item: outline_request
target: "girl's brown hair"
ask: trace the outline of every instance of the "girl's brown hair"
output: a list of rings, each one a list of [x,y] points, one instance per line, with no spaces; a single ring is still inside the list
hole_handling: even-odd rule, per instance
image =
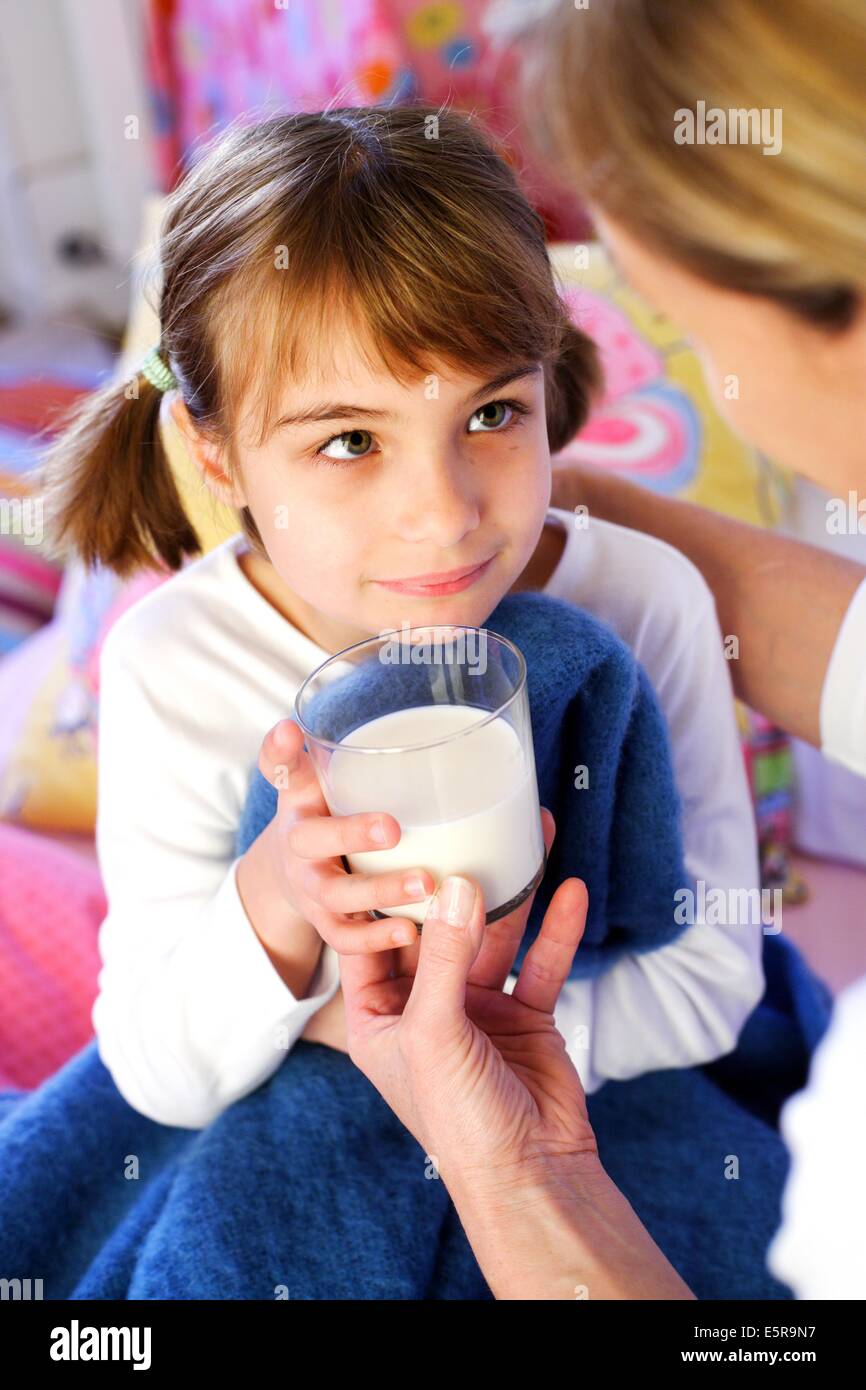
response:
[[[538,150],[566,183],[659,253],[715,285],[768,297],[827,330],[843,329],[853,321],[866,290],[866,7],[863,0],[595,0],[582,9],[565,0],[552,7],[547,0],[540,21],[534,5],[523,43],[522,90],[527,126]],[[766,155],[762,143],[677,143],[674,137],[677,112],[696,112],[698,101],[742,119],[754,111],[782,112],[780,152]]]
[[[160,346],[198,432],[222,447],[230,477],[236,463],[232,439],[251,420],[261,446],[275,422],[281,384],[304,370],[310,345],[325,344],[335,312],[354,317],[371,357],[400,380],[429,371],[437,359],[462,371],[497,372],[512,364],[543,363],[550,448],[556,452],[581,428],[601,377],[594,345],[571,321],[554,279],[541,220],[522,194],[515,172],[474,118],[445,109],[416,104],[398,107],[339,108],[235,123],[202,153],[167,202],[158,244]],[[174,571],[202,547],[182,504],[159,436],[160,393],[140,376],[112,383],[86,399],[45,457],[40,474],[50,542],[60,554],[71,545],[87,563],[100,562],[122,575],[159,560]],[[246,507],[240,517],[251,546],[265,554],[256,524]]]

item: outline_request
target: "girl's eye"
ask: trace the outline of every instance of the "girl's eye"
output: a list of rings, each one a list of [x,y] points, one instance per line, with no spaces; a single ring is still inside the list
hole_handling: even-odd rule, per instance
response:
[[[473,429],[473,422],[477,422],[481,425],[493,426],[492,430],[482,429],[480,432],[503,432],[502,427],[504,422],[506,429],[516,421],[510,417],[505,423],[500,417],[496,418],[496,412],[502,410],[510,411],[514,417],[531,413],[528,407],[517,401],[503,400],[496,400],[486,404],[472,415],[469,426],[470,432],[479,432],[477,429]],[[494,412],[494,419],[487,413]]]
[[[516,400],[495,400],[484,405],[470,417],[469,432],[488,433],[502,433],[520,423],[520,417],[532,415],[532,408],[524,403]],[[322,462],[337,466],[368,457],[369,444],[364,441],[372,441],[372,435],[366,430],[358,429],[333,436],[316,449],[312,456],[314,462]],[[345,448],[348,452],[341,455],[333,455],[326,452],[334,446]],[[501,411],[511,412],[505,421],[500,415]]]
[[[363,442],[364,437],[371,440],[370,432],[362,430],[355,430],[329,438],[316,452],[315,457],[327,459],[334,463],[349,462],[355,458],[361,458],[365,456]],[[350,451],[347,455],[335,456],[325,453],[333,445],[343,445],[345,440],[345,445]],[[352,452],[359,448],[362,452]]]

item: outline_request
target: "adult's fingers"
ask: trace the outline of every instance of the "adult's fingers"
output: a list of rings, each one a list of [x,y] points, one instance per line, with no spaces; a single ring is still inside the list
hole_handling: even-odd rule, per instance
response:
[[[471,968],[480,948],[484,930],[485,907],[482,892],[475,881],[459,876],[449,876],[441,883],[424,919],[414,982],[405,1013],[411,1028],[421,1027],[443,1037],[445,1028],[465,1016],[466,987]],[[461,904],[468,904],[468,913],[459,911]]]
[[[571,877],[559,885],[551,900],[539,932],[526,954],[513,991],[513,997],[543,1013],[552,1013],[564,981],[568,978],[576,951],[584,933],[588,904],[588,892],[582,880]]]
[[[527,922],[538,888],[513,912],[485,927],[481,948],[470,972],[469,983],[492,989],[502,989],[512,969],[513,963],[524,934]],[[551,813],[546,807],[541,807],[542,830],[546,852],[549,853],[556,831],[555,821]]]

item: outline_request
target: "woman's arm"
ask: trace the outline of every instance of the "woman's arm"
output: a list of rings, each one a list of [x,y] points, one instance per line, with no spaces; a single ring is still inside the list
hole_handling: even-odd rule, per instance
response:
[[[550,1164],[542,1173],[528,1164],[518,1164],[510,1178],[494,1173],[489,1183],[466,1182],[459,1168],[446,1176],[447,1187],[483,1275],[497,1300],[691,1300],[695,1297],[644,1227],[628,1201],[607,1174],[596,1155],[570,1162],[557,1173]]]
[[[470,983],[473,967],[487,957],[481,974],[493,981],[497,972],[484,924],[483,895],[476,889],[474,905],[464,926],[444,920],[433,903],[424,924],[417,961],[408,973],[399,952],[340,957],[350,1055],[431,1158],[452,1199],[486,1280],[497,1299],[689,1299],[693,1296],[602,1167],[579,1078],[554,1023],[553,1009],[584,932],[588,899],[583,883],[571,878],[558,886],[523,962],[514,992],[504,995],[495,984]],[[552,826],[545,818],[545,845],[552,843]],[[529,917],[532,898],[515,915]]]
[[[792,734],[821,747],[820,704],[825,676],[842,619],[866,571],[853,561],[742,522],[735,521],[688,502],[664,498],[634,484],[568,460],[567,452],[554,460],[552,504],[570,511],[582,503],[591,514],[634,530],[646,532],[677,547],[699,568],[713,593],[723,635],[738,637],[738,657],[730,663],[735,692],[743,701]]]

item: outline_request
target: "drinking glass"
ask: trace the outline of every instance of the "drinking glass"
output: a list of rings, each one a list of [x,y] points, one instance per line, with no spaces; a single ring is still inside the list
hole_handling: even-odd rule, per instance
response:
[[[476,879],[483,891],[487,924],[513,911],[540,883],[546,864],[526,681],[526,662],[515,644],[490,629],[445,625],[409,628],[406,624],[333,654],[307,677],[296,694],[294,712],[330,812],[336,816],[384,810],[397,819],[402,835],[395,847],[351,853],[343,858],[349,871],[378,873],[421,867],[429,869],[437,885],[449,873]],[[376,918],[399,915],[422,925],[432,898],[370,912]]]

